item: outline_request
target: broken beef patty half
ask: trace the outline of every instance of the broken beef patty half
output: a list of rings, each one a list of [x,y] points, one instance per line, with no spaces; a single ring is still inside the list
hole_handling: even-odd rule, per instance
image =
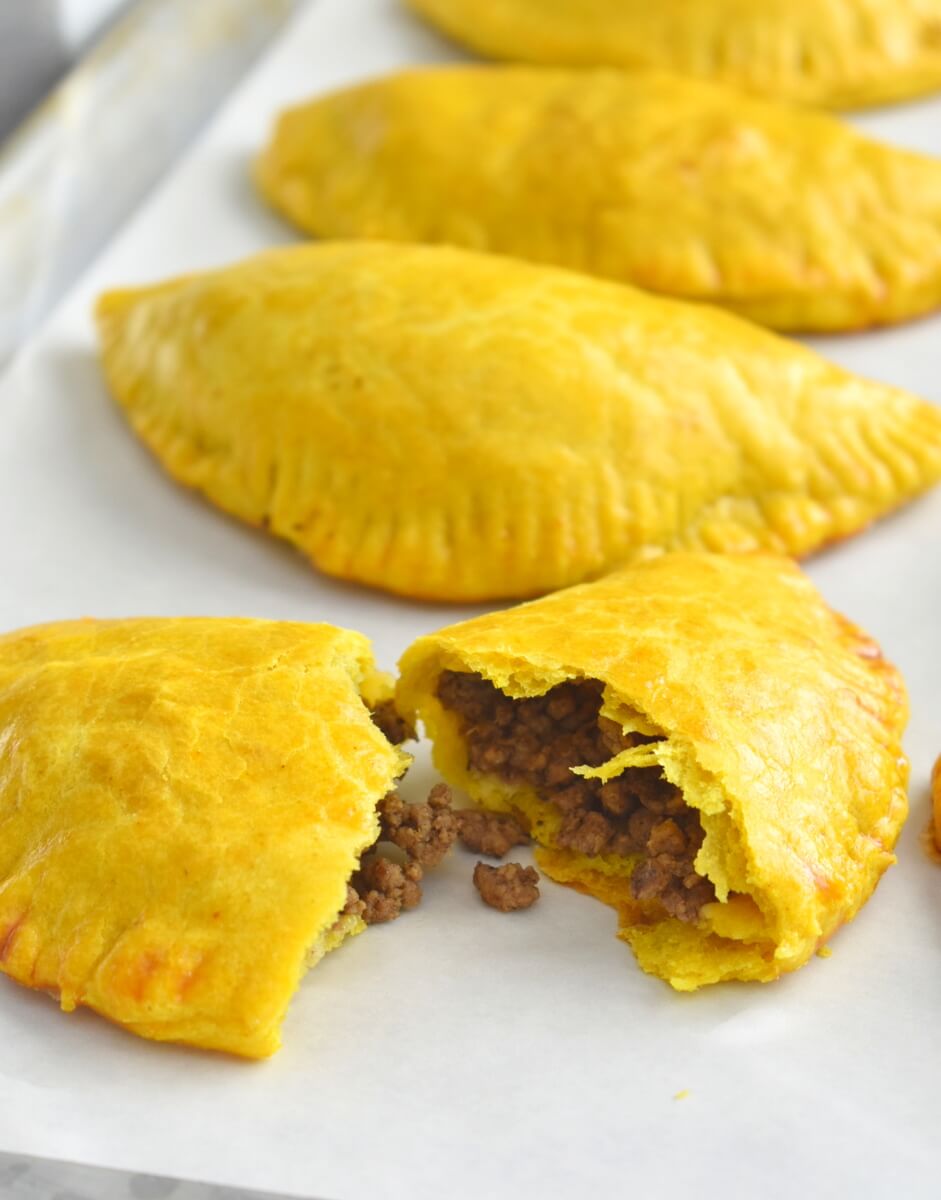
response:
[[[658,739],[623,733],[620,727],[600,715],[603,685],[594,679],[563,683],[539,697],[512,700],[482,676],[445,670],[438,681],[437,694],[443,706],[461,717],[470,770],[531,787],[543,801],[552,804],[563,816],[555,844],[586,856],[640,856],[631,878],[631,892],[637,900],[657,900],[669,914],[685,922],[695,922],[703,905],[715,899],[713,884],[696,873],[693,865],[704,836],[698,813],[687,806],[680,790],[668,782],[656,767],[630,767],[609,782],[572,775],[572,766],[598,767],[629,746]]]

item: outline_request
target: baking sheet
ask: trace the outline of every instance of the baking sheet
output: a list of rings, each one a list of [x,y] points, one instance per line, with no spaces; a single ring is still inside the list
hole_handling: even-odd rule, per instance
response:
[[[331,954],[305,981],[284,1027],[285,1049],[267,1064],[249,1064],[136,1040],[86,1012],[64,1018],[51,1000],[0,981],[0,1149],[343,1200],[606,1195],[751,1197],[937,1196],[938,1073],[941,1068],[941,871],[921,852],[930,762],[941,747],[941,492],[813,562],[810,571],[830,601],[873,632],[905,672],[912,695],[913,811],[894,867],[858,920],[835,938],[832,955],[773,985],[726,985],[683,997],[638,971],[605,907],[548,883],[537,908],[508,918],[481,908],[470,884],[473,857],[457,852],[430,882],[422,909]],[[415,635],[455,618],[455,610],[410,604],[331,582],[312,573],[292,552],[224,518],[170,484],[125,428],[104,394],[93,357],[89,306],[100,289],[230,260],[293,235],[255,201],[245,169],[276,108],[310,92],[403,64],[458,56],[388,0],[318,0],[265,60],[190,156],[99,262],[0,385],[0,628],[83,614],[240,614],[343,622],[370,634],[386,667]],[[941,318],[893,331],[826,341],[826,351],[848,366],[941,399]],[[873,114],[862,123],[899,143],[941,153],[940,100]],[[423,755],[403,790],[419,795],[433,778]]]
[[[0,140],[0,369],[70,287],[173,164],[302,0],[156,0],[139,0],[92,48],[7,143]],[[65,8],[62,17],[94,17],[94,12],[80,5]],[[16,6],[0,4],[0,43],[13,35],[3,27],[3,14]],[[0,52],[0,80],[5,65]]]

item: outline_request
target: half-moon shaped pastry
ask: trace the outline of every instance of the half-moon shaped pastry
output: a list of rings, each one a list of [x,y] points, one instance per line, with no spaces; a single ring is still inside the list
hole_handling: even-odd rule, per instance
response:
[[[452,67],[412,71],[354,87],[290,110],[281,117],[255,171],[259,186],[269,202],[307,232],[324,237],[362,237],[449,243],[569,267],[679,297],[714,302],[778,330],[840,331],[900,321],[941,306],[941,162],[875,142],[832,116],[751,99],[733,90],[669,75],[523,68]]]
[[[377,805],[409,762],[372,722],[364,695],[379,703],[382,687],[365,636],[328,626],[243,620],[68,621],[0,637],[0,971],[25,986],[55,993],[65,1011],[84,1005],[142,1036],[263,1058],[278,1049],[281,1022],[305,969],[365,924],[347,905],[347,886],[362,853],[378,835]]]
[[[931,789],[934,823],[934,839],[937,850],[941,852],[941,756],[934,764],[931,781]]]
[[[533,595],[602,574],[642,547],[680,544],[726,550],[765,547],[800,555],[856,531],[941,478],[941,410],[906,393],[855,378],[812,353],[720,311],[665,300],[580,275],[453,249],[359,242],[278,249],[228,269],[104,296],[97,309],[103,361],[111,389],[137,433],[178,481],[200,490],[222,509],[289,540],[329,574],[415,597],[460,601]]]
[[[900,741],[908,710],[902,680],[869,637],[829,609],[791,561],[769,557],[679,553],[655,558],[591,583],[506,611],[453,626],[415,642],[402,659],[398,703],[421,716],[440,771],[486,809],[517,814],[544,848],[536,856],[545,873],[611,904],[642,967],[683,991],[726,979],[769,980],[799,967],[868,899],[886,867],[906,812],[907,763]]]
[[[412,8],[461,43],[490,57],[543,64],[671,69],[684,74],[718,80],[773,98],[846,109],[905,99],[941,88],[941,17],[936,0],[736,0],[551,0],[406,0]]]

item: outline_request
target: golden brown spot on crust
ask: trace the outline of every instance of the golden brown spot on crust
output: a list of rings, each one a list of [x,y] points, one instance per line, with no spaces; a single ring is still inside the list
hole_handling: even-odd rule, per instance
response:
[[[128,994],[139,1002],[143,1000],[147,987],[151,980],[163,966],[163,958],[156,953],[148,951],[141,955],[129,971],[127,976]]]
[[[180,979],[179,988],[179,994],[181,999],[185,1000],[188,995],[201,980],[205,973],[205,959],[201,957],[192,968],[186,971]]]
[[[2,936],[2,942],[0,942],[0,962],[5,962],[13,950],[18,933],[25,920],[25,914],[21,914],[7,929]]]
[[[922,41],[924,45],[931,49],[941,49],[941,20],[930,19],[924,23],[922,30]]]

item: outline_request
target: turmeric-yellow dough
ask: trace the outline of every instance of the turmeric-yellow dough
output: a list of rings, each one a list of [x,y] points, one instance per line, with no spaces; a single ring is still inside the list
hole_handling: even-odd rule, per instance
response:
[[[795,564],[774,556],[663,555],[591,583],[506,611],[471,620],[417,640],[402,658],[398,698],[402,710],[417,712],[434,744],[434,761],[445,777],[489,809],[519,813],[544,848],[536,855],[547,874],[612,904],[619,912],[620,931],[645,969],[684,991],[725,979],[770,980],[801,966],[870,896],[884,870],[894,861],[892,850],[907,811],[907,764],[900,741],[908,713],[903,681],[869,637],[827,607]],[[588,765],[574,756],[569,781],[618,782],[656,800],[653,784],[679,796],[682,822],[698,817],[705,835],[686,885],[714,892],[695,920],[673,917],[657,899],[637,899],[631,886],[641,853],[578,853],[561,844],[570,797],[513,773],[528,736],[536,750],[549,751],[554,738],[584,738],[585,728],[573,732],[565,685],[571,681],[598,681],[598,720],[614,730],[624,748]],[[488,680],[491,693],[519,701],[560,690],[556,706],[531,719],[511,744],[480,746],[482,717],[471,723],[443,701],[442,680]]]
[[[55,993],[66,1011],[83,1004],[141,1036],[264,1058],[278,1049],[281,1022],[305,968],[364,924],[358,917],[338,919],[359,854],[379,833],[375,808],[408,761],[375,727],[360,694],[375,689],[377,678],[366,637],[329,626],[228,619],[67,621],[0,637],[0,970],[18,983]]]
[[[936,0],[405,0],[410,6],[464,45],[491,57],[542,64],[665,68],[689,75],[714,79],[778,99],[848,109],[909,98],[941,88],[941,13]]]
[[[271,204],[312,235],[447,243],[554,264],[638,285],[653,291],[722,305],[761,323],[783,330],[842,331],[901,321],[941,306],[941,161],[874,142],[832,116],[749,98],[729,89],[670,75],[524,68],[453,67],[411,71],[347,89],[285,112],[256,166],[256,181]]]
[[[941,757],[939,757],[934,766],[931,782],[931,789],[934,823],[934,838],[937,849],[941,852]]]
[[[718,310],[667,300],[571,273],[454,249],[359,242],[302,246],[272,251],[228,269],[104,296],[97,309],[104,371],[133,428],[176,480],[201,491],[222,509],[290,541],[326,573],[414,597],[459,601],[535,595],[601,574],[643,547],[680,545],[729,550],[762,547],[799,555],[853,533],[941,478],[941,409],[901,391],[855,377],[803,349]]]

